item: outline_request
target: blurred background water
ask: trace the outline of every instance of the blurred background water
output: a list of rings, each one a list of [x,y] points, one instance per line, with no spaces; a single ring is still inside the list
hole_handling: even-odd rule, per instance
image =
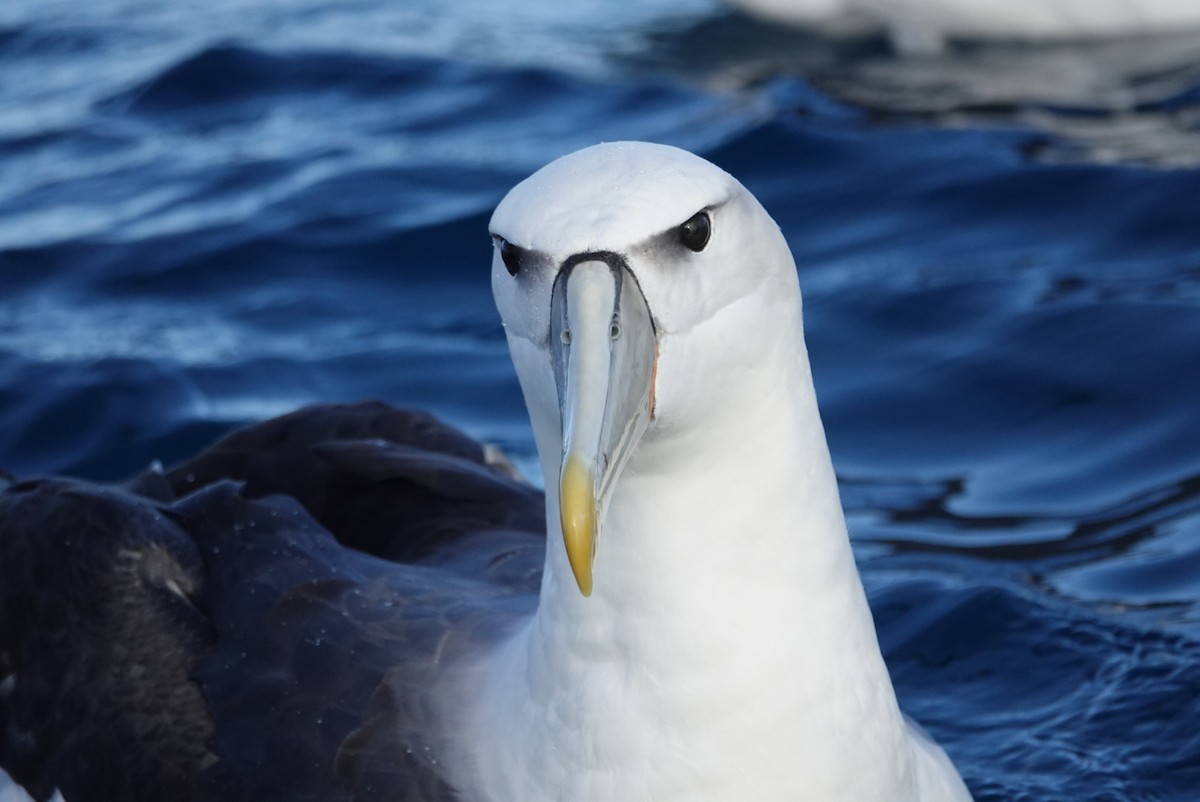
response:
[[[902,703],[950,752],[979,800],[1200,800],[1200,157],[1200,33],[1077,43],[954,41],[939,52],[900,56],[883,33],[836,36],[757,23],[708,0],[455,1],[317,0],[8,0],[0,6],[0,465],[16,474],[69,473],[106,481],[189,454],[231,427],[315,401],[375,397],[432,410],[533,466],[533,444],[488,287],[490,209],[512,184],[552,158],[596,141],[629,138],[667,142],[695,150],[738,176],[777,218],[797,257],[817,386],[858,556]]]

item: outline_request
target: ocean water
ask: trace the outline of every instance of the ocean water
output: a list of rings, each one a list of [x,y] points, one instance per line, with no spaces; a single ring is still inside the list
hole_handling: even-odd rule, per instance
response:
[[[310,0],[8,0],[0,6],[0,466],[19,476],[63,472],[108,481],[191,453],[231,427],[316,401],[373,397],[429,409],[533,466],[533,444],[488,287],[490,209],[512,184],[552,158],[596,141],[631,138],[668,142],[695,150],[740,177],[781,224],[798,262],[817,389],[864,579],[901,702],[948,750],[979,800],[1200,800],[1200,206],[1200,34],[1100,43],[957,43],[944,54],[899,59],[883,38],[838,39],[755,24],[708,0],[609,2]]]

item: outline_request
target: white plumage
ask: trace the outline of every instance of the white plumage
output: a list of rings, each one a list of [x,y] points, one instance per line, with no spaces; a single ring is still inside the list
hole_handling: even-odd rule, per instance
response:
[[[907,725],[899,710],[854,562],[813,388],[803,334],[796,270],[784,237],[754,197],[729,175],[695,155],[662,145],[615,143],[589,148],[554,162],[512,190],[495,212],[491,228],[499,244],[520,248],[530,264],[513,275],[498,251],[492,271],[495,294],[533,423],[546,486],[550,539],[538,611],[534,617],[447,689],[448,771],[471,799],[590,802],[753,799],[951,802],[971,798],[943,751]],[[652,394],[653,416],[612,485],[595,551],[593,595],[581,595],[557,528],[563,444],[560,394],[554,370],[552,296],[559,271],[581,253],[617,254],[644,294],[658,338]],[[711,220],[711,240],[698,252],[682,246],[677,227],[702,210]]]

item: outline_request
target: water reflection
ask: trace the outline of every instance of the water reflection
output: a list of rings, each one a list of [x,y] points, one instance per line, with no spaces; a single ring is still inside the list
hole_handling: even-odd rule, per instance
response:
[[[649,35],[644,49],[630,57],[633,62],[679,75],[718,90],[754,91],[781,77],[799,77],[880,122],[900,124],[916,122],[950,126],[1018,127],[1035,133],[1024,150],[1027,156],[1048,162],[1127,162],[1163,168],[1200,165],[1200,31],[1088,41],[1020,43],[958,40],[933,53],[901,56],[884,34],[859,34],[839,38],[764,24],[733,14],[705,19],[686,31],[665,29]]]

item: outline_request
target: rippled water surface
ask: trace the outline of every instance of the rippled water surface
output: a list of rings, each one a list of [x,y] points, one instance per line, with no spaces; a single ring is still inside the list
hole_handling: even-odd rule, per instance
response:
[[[146,0],[9,0],[0,6],[0,465],[19,475],[61,471],[105,480],[190,453],[230,427],[312,401],[372,397],[429,408],[532,465],[533,445],[488,288],[487,215],[509,186],[553,157],[602,139],[647,138],[692,148],[739,176],[779,221],[797,256],[819,397],[880,636],[904,706],[945,745],[980,800],[1198,800],[1200,792],[1200,213],[1200,35],[1086,45],[959,44],[940,55],[898,60],[883,40],[832,40],[751,23],[706,0],[580,3],[344,0],[157,2]]]

